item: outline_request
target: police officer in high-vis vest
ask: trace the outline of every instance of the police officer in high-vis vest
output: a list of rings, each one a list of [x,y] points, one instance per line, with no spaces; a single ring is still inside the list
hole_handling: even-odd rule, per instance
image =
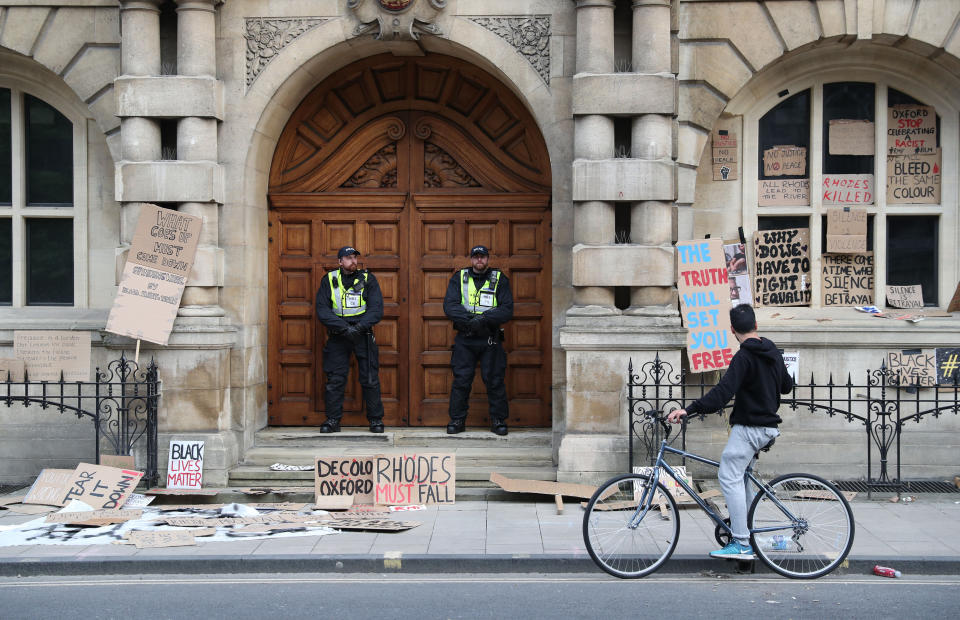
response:
[[[469,396],[478,361],[488,397],[491,431],[498,435],[507,435],[508,402],[504,381],[506,369],[506,354],[502,346],[503,334],[501,326],[513,317],[513,299],[508,277],[500,271],[488,267],[489,249],[480,244],[470,250],[471,267],[459,270],[450,279],[444,301],[444,312],[451,319],[457,332],[452,351],[451,364],[454,376],[449,405],[450,422],[447,427],[447,434],[456,434],[465,430]]]
[[[347,245],[337,251],[340,268],[325,274],[316,295],[316,313],[319,320],[328,330],[328,339],[323,351],[323,370],[326,376],[325,404],[327,420],[318,428],[321,433],[339,432],[351,352],[356,355],[360,382],[370,431],[374,433],[384,433],[383,408],[378,374],[379,370],[378,351],[373,334],[373,327],[383,318],[383,302],[380,287],[374,275],[366,270],[358,270],[358,250]]]

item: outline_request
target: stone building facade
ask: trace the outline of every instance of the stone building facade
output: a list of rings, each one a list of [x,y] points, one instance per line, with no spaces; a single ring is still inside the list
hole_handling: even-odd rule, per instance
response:
[[[834,106],[856,101],[883,132],[888,104],[919,102],[936,108],[943,171],[939,203],[887,205],[882,186],[870,211],[878,296],[903,263],[926,265],[928,303],[946,308],[960,275],[957,222],[960,123],[960,5],[951,0],[182,0],[0,0],[0,153],[0,250],[0,297],[0,346],[10,350],[16,329],[66,329],[92,332],[94,366],[115,358],[133,344],[104,330],[141,203],[154,203],[203,218],[202,238],[169,344],[143,348],[162,368],[161,446],[173,435],[206,440],[207,481],[220,485],[266,425],[318,423],[322,377],[315,359],[321,338],[310,318],[316,274],[335,265],[335,246],[356,243],[373,271],[393,286],[387,293],[389,326],[379,333],[394,424],[436,426],[443,411],[445,329],[432,300],[433,283],[461,264],[472,241],[486,241],[519,288],[524,309],[510,343],[514,424],[551,428],[558,480],[592,480],[626,467],[626,368],[659,356],[680,369],[685,337],[677,307],[674,242],[706,235],[728,239],[760,229],[808,223],[814,274],[820,268],[823,204],[813,191],[807,205],[758,207],[759,154],[803,102],[811,187],[827,174],[823,125]],[[810,308],[758,308],[761,332],[800,355],[800,374],[824,379],[878,366],[887,350],[960,346],[960,327],[955,318],[930,318],[918,324],[878,319],[814,302]],[[43,467],[90,457],[86,429],[46,411],[0,410],[1,480],[26,480]],[[775,469],[803,468],[839,477],[864,476],[863,428],[812,414],[790,413]],[[960,420],[947,415],[910,434],[903,452],[906,476],[926,478],[956,473]],[[723,128],[738,136],[739,179],[714,182],[710,135]],[[702,451],[717,454],[725,438],[723,420],[711,420],[693,432]],[[73,264],[51,276],[38,267],[50,260]],[[884,181],[882,158],[873,158],[877,184]]]

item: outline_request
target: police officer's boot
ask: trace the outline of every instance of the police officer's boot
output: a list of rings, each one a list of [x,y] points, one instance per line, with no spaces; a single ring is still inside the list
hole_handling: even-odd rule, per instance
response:
[[[338,433],[341,431],[340,426],[340,419],[328,419],[320,425],[319,430],[320,433]]]
[[[492,420],[491,425],[491,431],[495,434],[500,436],[504,436],[508,434],[508,429],[505,420]]]

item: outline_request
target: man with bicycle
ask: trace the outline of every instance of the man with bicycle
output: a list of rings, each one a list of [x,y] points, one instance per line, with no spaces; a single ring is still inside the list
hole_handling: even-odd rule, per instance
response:
[[[728,508],[733,539],[724,548],[709,553],[713,557],[728,559],[753,559],[746,518],[751,498],[747,496],[745,472],[757,452],[770,443],[779,435],[778,425],[783,421],[777,414],[780,404],[780,394],[787,394],[793,387],[793,381],[775,344],[758,334],[755,313],[750,305],[742,304],[730,309],[731,330],[740,343],[740,349],[733,357],[729,367],[717,385],[701,398],[689,404],[686,408],[672,411],[667,417],[668,422],[677,423],[686,415],[719,411],[735,396],[735,402],[730,417],[731,433],[721,456],[718,477]]]

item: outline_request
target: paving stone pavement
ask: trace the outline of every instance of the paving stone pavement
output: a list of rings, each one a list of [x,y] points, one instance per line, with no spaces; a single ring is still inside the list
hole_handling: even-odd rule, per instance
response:
[[[430,506],[421,511],[397,513],[397,519],[421,522],[419,526],[400,533],[344,532],[329,535],[222,542],[198,542],[196,546],[147,549],[116,545],[31,545],[0,547],[0,575],[57,574],[124,574],[176,572],[339,572],[396,571],[427,572],[499,572],[504,571],[553,572],[598,570],[586,552],[582,536],[583,509],[574,500],[567,500],[563,514],[558,514],[553,501],[462,501],[452,505]],[[892,503],[885,498],[857,497],[852,503],[856,524],[855,540],[844,571],[867,572],[875,563],[895,567],[907,574],[960,574],[960,494],[918,495],[909,503]],[[674,572],[735,571],[734,563],[708,559],[707,554],[716,547],[713,524],[699,509],[682,509],[680,539],[674,555],[662,570]],[[0,510],[0,526],[23,523],[38,517]]]

